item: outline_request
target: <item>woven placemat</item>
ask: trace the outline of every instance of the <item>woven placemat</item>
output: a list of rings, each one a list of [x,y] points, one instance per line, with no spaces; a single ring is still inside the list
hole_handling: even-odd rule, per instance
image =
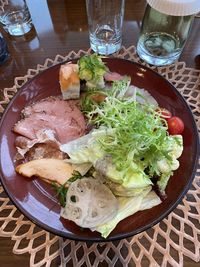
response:
[[[179,267],[184,265],[185,256],[197,262],[200,261],[200,168],[198,168],[196,176],[190,189],[182,201],[175,210],[161,222],[152,228],[133,237],[114,242],[104,243],[89,243],[67,240],[49,233],[43,230],[25,218],[10,201],[0,184],[0,236],[11,238],[15,243],[13,249],[14,254],[30,253],[30,267],[53,266],[73,266],[77,267],[82,266],[91,266],[95,267],[100,266],[148,266],[152,267],[167,266]],[[177,62],[174,64],[166,67],[152,68],[154,69],[174,84],[175,86],[185,98],[193,111],[199,131],[200,131],[200,71],[186,67],[185,62]],[[51,66],[64,61],[82,56],[91,53],[91,50],[85,51],[80,50],[77,54],[73,51],[66,56],[57,55],[54,59],[46,59],[44,65],[37,65],[36,69],[29,69],[25,77],[16,77],[12,88],[5,88],[3,100],[0,101],[0,112],[2,113],[12,97],[23,84],[40,72]],[[114,56],[127,59],[144,64],[138,57],[134,45],[126,49],[124,47]],[[3,218],[1,214],[7,214]],[[9,232],[7,229],[9,224]]]

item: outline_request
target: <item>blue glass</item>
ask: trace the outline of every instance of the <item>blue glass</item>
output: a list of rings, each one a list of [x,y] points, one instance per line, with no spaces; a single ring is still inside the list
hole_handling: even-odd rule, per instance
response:
[[[8,50],[7,45],[3,37],[0,35],[0,65],[4,63],[8,58],[9,54]]]

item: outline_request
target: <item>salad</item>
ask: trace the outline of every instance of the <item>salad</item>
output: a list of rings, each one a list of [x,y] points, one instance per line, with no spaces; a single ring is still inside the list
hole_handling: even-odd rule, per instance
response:
[[[67,156],[62,159],[56,159],[56,169],[63,170],[62,183],[55,181],[51,182],[57,193],[61,204],[61,217],[72,221],[81,227],[97,231],[105,238],[110,234],[120,221],[140,210],[146,210],[160,204],[166,195],[165,191],[169,180],[175,170],[179,168],[179,163],[178,159],[181,155],[183,150],[183,139],[181,134],[185,128],[181,119],[171,115],[170,111],[160,107],[155,99],[145,90],[133,86],[130,76],[111,72],[99,56],[94,54],[80,58],[77,65],[72,69],[77,71],[76,80],[76,85],[71,86],[70,91],[80,98],[79,108],[87,124],[87,132],[64,142],[56,141],[59,152]],[[16,171],[28,177],[35,175],[47,179],[46,173],[33,172],[33,166],[45,166],[50,161],[37,159],[18,165]],[[67,89],[62,87],[66,101],[71,101]],[[85,84],[80,91],[80,83]],[[67,75],[71,75],[68,69]]]

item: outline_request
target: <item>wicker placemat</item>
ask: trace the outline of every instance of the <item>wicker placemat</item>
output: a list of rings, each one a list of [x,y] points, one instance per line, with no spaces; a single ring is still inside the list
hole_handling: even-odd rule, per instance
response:
[[[200,261],[200,168],[198,168],[196,176],[190,189],[184,199],[172,213],[160,223],[148,230],[131,238],[115,242],[90,244],[83,242],[70,241],[51,234],[41,229],[28,220],[12,205],[1,186],[0,187],[0,214],[5,213],[6,217],[0,216],[0,236],[8,237],[15,241],[13,249],[13,253],[17,254],[30,253],[30,267],[51,266],[73,266],[77,267],[82,266],[148,266],[152,267],[161,266],[170,266],[177,267],[183,266],[185,256],[197,262]],[[192,109],[200,132],[200,71],[186,67],[185,63],[181,62],[176,62],[175,64],[165,67],[154,69],[170,80],[185,98]],[[22,85],[34,76],[45,69],[62,61],[82,56],[82,55],[91,53],[91,50],[85,51],[80,50],[78,53],[72,52],[65,56],[57,55],[54,60],[48,58],[43,65],[37,65],[36,69],[29,69],[26,76],[15,78],[13,88],[4,88],[4,98],[0,103],[0,112],[3,112],[12,97]],[[115,56],[141,63],[136,53],[135,46],[124,48]],[[12,230],[8,232],[7,228],[8,224]]]

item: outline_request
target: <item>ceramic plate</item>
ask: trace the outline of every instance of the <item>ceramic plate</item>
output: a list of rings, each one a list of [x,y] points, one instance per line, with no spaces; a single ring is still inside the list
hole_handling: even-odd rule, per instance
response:
[[[67,238],[81,241],[109,241],[128,237],[134,235],[151,227],[157,223],[170,213],[177,205],[188,190],[195,175],[197,165],[198,153],[198,137],[196,125],[191,111],[186,102],[177,90],[164,78],[152,70],[138,64],[125,60],[114,58],[107,58],[105,60],[110,70],[117,72],[123,75],[130,75],[132,79],[132,84],[140,88],[146,88],[158,102],[160,107],[164,107],[171,111],[173,115],[181,117],[185,125],[185,129],[183,133],[184,145],[184,150],[180,160],[180,165],[179,169],[175,171],[169,182],[166,190],[167,198],[159,205],[151,209],[139,212],[131,216],[119,223],[115,229],[106,240],[102,238],[98,233],[85,229],[81,229],[72,222],[60,218],[60,207],[57,202],[54,192],[50,185],[38,179],[27,179],[15,173],[15,167],[14,158],[16,151],[14,144],[16,136],[12,131],[13,125],[19,120],[21,110],[30,103],[52,95],[59,95],[60,93],[58,77],[60,65],[53,66],[39,74],[25,84],[17,93],[8,106],[1,121],[0,130],[0,153],[1,181],[4,188],[10,198],[20,211],[28,218],[42,228],[55,234]]]

